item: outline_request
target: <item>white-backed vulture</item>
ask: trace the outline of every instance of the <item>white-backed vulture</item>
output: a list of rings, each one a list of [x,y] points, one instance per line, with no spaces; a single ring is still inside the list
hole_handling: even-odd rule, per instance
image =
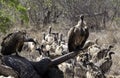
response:
[[[59,65],[58,66],[61,71],[65,73],[64,77],[67,78],[71,78],[75,75],[72,73],[74,73],[73,69],[73,65],[69,63],[64,63],[66,62],[62,63]]]
[[[87,71],[85,67],[81,65],[79,66],[75,66],[74,71],[74,78],[86,78],[86,73]]]
[[[64,42],[62,36],[63,38],[63,34],[59,33],[58,41],[58,45],[60,41],[60,45],[62,43],[66,43]]]
[[[54,52],[55,52],[55,50],[58,44],[56,41],[54,41],[51,46],[51,51]]]
[[[43,45],[49,44],[48,43],[45,39],[45,33],[43,33],[43,37],[41,43]]]
[[[61,33],[59,33],[59,39],[58,40],[62,41],[63,39],[63,34]]]
[[[85,50],[89,48],[87,47],[89,47],[95,44],[98,44],[98,39],[95,39],[95,41],[87,40],[83,47]]]
[[[63,47],[63,52],[62,53],[63,55],[67,53],[68,53],[68,48],[67,43],[63,42],[62,41],[60,45]]]
[[[91,56],[91,60],[94,56],[96,56],[97,53],[100,52],[101,49],[99,45],[97,44],[95,44],[93,45],[89,47],[88,46],[88,51]]]
[[[101,59],[102,59],[107,56],[107,55],[111,49],[112,48],[114,47],[111,45],[106,49],[103,49],[101,50],[95,55],[94,56],[92,59],[95,63],[96,62],[100,60]]]
[[[57,46],[59,41],[58,40],[59,37],[58,36],[59,33],[54,33],[54,41],[51,45],[51,51],[54,52],[55,52],[55,50]]]
[[[58,37],[59,39],[58,34],[60,33],[52,33],[54,36],[54,41],[57,42],[58,42]]]
[[[62,45],[63,51],[62,53],[65,54],[68,52],[68,46],[66,42],[65,41],[64,39],[63,41],[63,34],[60,33],[59,36],[58,42],[61,42],[59,43],[61,47]]]
[[[49,28],[48,33],[45,37],[45,40],[49,43],[47,44],[51,44],[55,41],[53,35],[54,34],[51,34],[52,27],[50,25]]]
[[[84,15],[81,15],[80,18],[80,20],[77,25],[71,28],[70,29],[68,32],[68,48],[69,52],[70,52],[82,49],[89,35],[89,33],[88,28],[83,20],[84,19]]]
[[[16,32],[8,34],[3,40],[1,44],[2,47],[1,52],[3,55],[9,55],[13,53],[16,53],[17,56],[19,51],[20,52],[21,52],[24,42],[34,42],[36,45],[36,43],[32,38],[28,38],[26,35],[26,32],[24,31],[16,31]]]
[[[79,66],[80,62],[84,67],[86,67],[86,63],[90,62],[89,61],[90,55],[87,53],[83,53],[85,54],[81,54],[76,57],[76,61]]]
[[[112,56],[111,55],[116,53],[113,52],[109,52],[109,53],[105,59],[103,60],[105,60],[100,67],[103,73],[105,73],[109,71],[112,65]]]
[[[60,42],[59,40],[58,45],[55,50],[55,54],[58,55],[62,55],[63,49],[63,47],[59,44],[61,44],[61,40]]]
[[[106,78],[105,75],[104,75],[99,67],[95,65],[91,62],[87,64],[87,68],[88,70],[86,74],[86,78]]]
[[[51,46],[49,45],[41,45],[40,53],[41,52],[40,54],[44,56],[50,56],[50,52]]]

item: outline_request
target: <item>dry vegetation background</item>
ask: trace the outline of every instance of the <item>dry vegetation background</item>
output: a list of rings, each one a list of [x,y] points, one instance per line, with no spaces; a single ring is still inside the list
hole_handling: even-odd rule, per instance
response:
[[[43,32],[47,32],[48,28],[48,26],[52,26],[53,29],[52,32],[58,32],[63,34],[64,38],[66,41],[67,43],[67,33],[70,28],[71,27],[75,25],[79,19],[79,16],[77,15],[83,14],[90,15],[86,17],[85,16],[85,21],[86,21],[90,31],[90,34],[88,40],[94,40],[97,38],[99,39],[98,42],[101,46],[106,46],[109,44],[113,44],[114,46],[115,47],[111,50],[115,52],[115,54],[113,57],[113,64],[111,70],[108,74],[118,76],[120,75],[120,0],[18,0],[23,6],[27,8],[27,12],[29,20],[29,21],[26,25],[26,22],[22,19],[16,19],[15,23],[14,21],[12,25],[13,26],[9,26],[5,33],[0,32],[0,42],[1,42],[3,37],[8,33],[12,32],[16,30],[27,30],[28,34],[30,34],[30,36],[35,37],[39,42],[40,43],[42,38],[42,34]],[[4,7],[1,7],[0,10],[4,9]],[[13,14],[14,16],[14,11],[13,10]],[[17,15],[15,16],[16,18],[17,16]],[[10,11],[9,9],[8,12]]]

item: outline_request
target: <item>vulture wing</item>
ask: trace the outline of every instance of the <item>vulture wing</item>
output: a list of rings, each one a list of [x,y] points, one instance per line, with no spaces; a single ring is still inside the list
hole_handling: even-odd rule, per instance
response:
[[[75,31],[76,35],[76,41],[75,39],[76,45],[76,49],[78,50],[82,49],[89,35],[88,28],[87,30],[84,28],[79,28],[81,29],[77,28],[76,29],[76,33]]]
[[[84,45],[89,35],[89,33],[88,29],[78,28],[79,27],[74,27],[70,29],[68,33],[68,48],[69,52],[77,50],[82,49],[82,48]]]
[[[2,48],[1,49],[1,53],[4,55],[8,55],[14,52],[14,46],[16,46],[15,43],[17,41],[14,41],[13,36],[13,34],[8,34],[3,40],[1,44]]]
[[[109,71],[112,65],[112,61],[105,61],[100,67],[103,73],[105,73]]]
[[[74,31],[75,27],[72,27],[68,32],[68,48],[69,52],[74,51],[75,47],[74,46],[74,38],[75,34]]]
[[[88,28],[85,28],[83,32],[80,33],[83,33],[83,37],[81,45],[81,49],[83,47],[85,43],[89,36],[89,32]]]

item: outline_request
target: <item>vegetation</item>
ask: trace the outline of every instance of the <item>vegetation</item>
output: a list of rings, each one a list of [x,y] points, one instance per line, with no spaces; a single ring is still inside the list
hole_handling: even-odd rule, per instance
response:
[[[98,42],[101,46],[102,45],[106,46],[106,44],[115,44],[115,48],[112,50],[116,52],[115,55],[115,57],[113,57],[114,61],[114,63],[110,72],[110,74],[115,75],[120,75],[120,61],[119,63],[120,56],[119,52],[120,50],[119,45],[120,47],[120,27],[119,29],[120,23],[120,0],[0,0],[0,32],[8,32],[8,33],[11,32],[7,30],[15,28],[22,28],[19,26],[25,27],[27,24],[30,28],[31,29],[26,29],[30,35],[31,35],[36,38],[40,43],[42,40],[42,33],[47,31],[47,29],[49,25],[53,27],[53,31],[62,33],[65,38],[64,38],[67,42],[67,34],[68,30],[78,22],[80,13],[81,14],[85,14],[86,15],[85,20],[90,30],[90,35],[88,40],[94,40],[98,38],[99,39]],[[0,33],[1,37],[5,35],[2,35]],[[2,41],[2,37],[0,39],[0,41]],[[25,54],[24,52],[23,55]]]
[[[54,24],[62,22],[64,22],[67,24],[75,25],[79,18],[80,13],[81,14],[85,14],[89,16],[85,18],[88,22],[89,27],[96,30],[97,29],[106,28],[106,24],[109,22],[114,22],[119,23],[120,17],[120,0],[95,0],[97,1],[91,0],[54,0],[0,0],[0,31],[5,32],[7,28],[8,29],[14,25],[20,24],[22,25],[29,22],[30,24],[30,25],[38,27],[42,25],[45,26],[48,24],[54,23]]]
[[[19,1],[20,0],[0,0],[0,31],[2,32],[6,32],[6,30],[10,28],[10,26],[11,28],[13,24],[20,20],[24,22],[28,22],[29,20],[28,21],[27,9],[22,5],[21,4]]]

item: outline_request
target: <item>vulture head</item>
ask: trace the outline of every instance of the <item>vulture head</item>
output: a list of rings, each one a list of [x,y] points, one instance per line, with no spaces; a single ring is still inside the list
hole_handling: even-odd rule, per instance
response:
[[[84,17],[83,13],[82,15],[81,13],[80,17],[83,22]]]
[[[116,54],[114,52],[110,52],[109,54],[109,58],[112,59],[112,56],[110,55]]]
[[[109,52],[109,55],[104,59],[107,60],[112,59],[112,55],[116,53],[112,52]]]
[[[114,48],[114,47],[115,46],[111,45],[110,44],[109,49]]]

